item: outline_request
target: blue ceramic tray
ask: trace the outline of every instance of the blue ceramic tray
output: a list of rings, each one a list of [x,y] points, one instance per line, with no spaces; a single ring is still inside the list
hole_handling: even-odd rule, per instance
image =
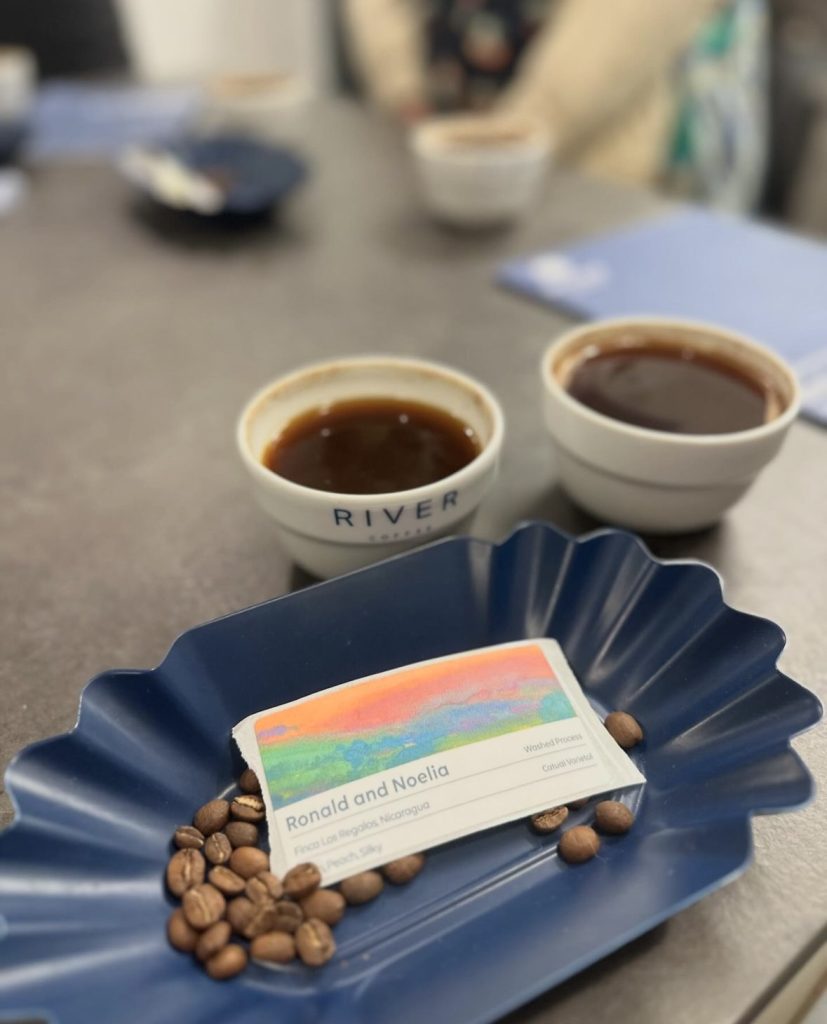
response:
[[[108,672],[88,684],[74,732],[33,745],[17,757],[6,778],[19,817],[0,840],[0,1015],[43,1015],[62,1024],[204,1022],[317,1022],[328,1024],[473,1024],[490,1021],[568,977],[740,874],[751,858],[750,814],[798,807],[811,797],[812,780],[788,744],[790,737],[818,721],[817,698],[775,669],[785,639],[777,625],[727,608],[715,572],[698,564],[656,562],[633,536],[610,530],[576,541],[544,525],[532,525],[498,545],[456,538],[185,632],[157,670]],[[161,882],[171,833],[198,805],[228,789],[239,767],[229,740],[230,727],[252,711],[363,675],[473,647],[544,634],[557,637],[597,709],[626,708],[643,722],[647,739],[636,756],[648,778],[632,833],[605,843],[598,860],[573,868],[558,859],[554,845],[518,822],[434,850],[422,875],[411,886],[387,892],[373,904],[350,911],[337,931],[340,954],[321,971],[255,965],[232,983],[212,983],[190,959],[168,948],[163,929],[171,905]]]

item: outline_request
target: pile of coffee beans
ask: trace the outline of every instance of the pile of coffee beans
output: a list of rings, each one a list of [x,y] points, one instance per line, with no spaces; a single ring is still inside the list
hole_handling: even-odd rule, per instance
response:
[[[586,862],[598,854],[601,844],[599,832],[609,835],[621,835],[629,831],[634,823],[634,814],[624,803],[604,799],[595,805],[594,827],[587,825],[578,825],[564,831],[559,839],[558,852],[567,863],[576,864]],[[631,715],[616,710],[606,717],[604,724],[609,733],[623,749],[630,749],[642,741],[643,731],[639,723]],[[570,811],[578,810],[590,803],[588,798],[538,812],[529,819],[532,828],[542,836],[556,831],[568,818]]]
[[[167,889],[182,901],[167,922],[169,944],[181,952],[192,953],[214,980],[229,979],[244,970],[250,958],[283,965],[298,958],[309,967],[321,967],[335,955],[336,945],[332,930],[341,920],[348,906],[367,904],[381,894],[386,882],[404,886],[421,872],[425,859],[422,853],[402,857],[376,870],[364,871],[343,880],[336,889],[320,889],[320,870],[312,863],[297,864],[281,879],[269,871],[269,856],[260,846],[265,809],[256,774],[247,768],[238,781],[239,794],[230,800],[214,799],[197,810],[192,823],[177,827],[172,838],[176,851],[166,867]],[[634,813],[621,802],[605,800],[595,804],[593,825],[577,825],[562,832],[558,847],[561,857],[571,865],[588,861],[598,853],[601,843],[600,834],[623,835],[634,823]],[[607,716],[604,725],[622,749],[630,749],[644,739],[640,724],[628,713],[616,711]],[[555,832],[565,823],[570,813],[589,804],[588,798],[538,812],[529,819],[534,830],[544,836]]]
[[[240,794],[231,800],[214,799],[197,810],[192,825],[179,826],[172,837],[176,851],[166,866],[167,889],[182,901],[167,922],[169,944],[181,952],[192,953],[214,980],[229,979],[244,970],[250,958],[282,965],[298,958],[307,966],[320,967],[332,958],[337,948],[332,930],[344,916],[347,905],[362,905],[377,897],[387,881],[398,886],[412,881],[424,866],[424,854],[409,855],[388,863],[378,871],[364,871],[343,880],[337,889],[320,889],[321,874],[315,864],[296,864],[281,880],[269,870],[269,856],[259,845],[265,809],[255,773],[248,769],[239,777]]]

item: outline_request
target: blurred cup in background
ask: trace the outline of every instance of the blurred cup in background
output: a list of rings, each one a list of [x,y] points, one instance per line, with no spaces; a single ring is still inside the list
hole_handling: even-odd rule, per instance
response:
[[[509,223],[525,215],[538,199],[551,159],[551,142],[548,132],[542,124],[528,117],[504,115],[458,115],[429,119],[412,130],[411,143],[424,203],[429,212],[439,220],[462,227],[486,227]]]
[[[35,58],[29,50],[20,47],[0,46],[0,163],[5,163],[13,157],[25,133],[34,100],[37,73]]]
[[[275,71],[270,72],[228,74],[211,78],[204,83],[199,128],[210,133],[240,133],[268,142],[294,139],[299,135],[312,95],[310,84],[295,73]]]

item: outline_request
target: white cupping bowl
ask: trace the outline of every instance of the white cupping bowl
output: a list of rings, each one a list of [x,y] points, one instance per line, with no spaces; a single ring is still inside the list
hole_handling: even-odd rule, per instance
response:
[[[237,442],[242,461],[251,477],[258,502],[276,522],[282,544],[294,561],[316,576],[327,578],[361,567],[463,528],[468,522],[496,477],[505,426],[499,402],[485,386],[464,374],[434,362],[389,356],[360,356],[311,365],[274,381],[253,396],[244,409],[237,425]],[[388,397],[420,401],[448,412],[474,429],[482,450],[470,463],[446,477],[419,488],[385,494],[344,494],[312,489],[277,475],[262,464],[265,449],[299,414],[340,401],[372,397]]]
[[[774,458],[800,408],[800,390],[793,370],[773,352],[743,335],[710,324],[653,317],[631,317],[597,322],[572,330],[555,340],[542,357],[541,368],[545,422],[555,448],[559,481],[575,502],[604,522],[652,533],[674,533],[708,527],[745,494],[764,466]],[[643,342],[648,337],[695,347],[705,353],[719,356],[770,383],[779,400],[780,413],[756,428],[721,434],[679,434],[643,428],[605,416],[576,400],[566,390],[565,384],[584,350],[624,335]]]
[[[548,132],[533,120],[511,117],[493,122],[522,136],[519,140],[497,145],[453,144],[451,138],[453,132],[473,132],[480,122],[458,116],[431,119],[413,129],[411,141],[422,198],[428,211],[439,220],[462,227],[483,227],[510,222],[524,215],[539,198],[551,158],[551,147]]]

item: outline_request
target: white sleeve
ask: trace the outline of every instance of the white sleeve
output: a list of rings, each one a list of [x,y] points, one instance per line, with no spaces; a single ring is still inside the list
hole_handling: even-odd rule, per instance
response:
[[[347,41],[359,76],[372,100],[382,107],[396,110],[408,104],[423,104],[426,98],[424,43],[421,5],[416,0],[345,0],[343,8]]]

